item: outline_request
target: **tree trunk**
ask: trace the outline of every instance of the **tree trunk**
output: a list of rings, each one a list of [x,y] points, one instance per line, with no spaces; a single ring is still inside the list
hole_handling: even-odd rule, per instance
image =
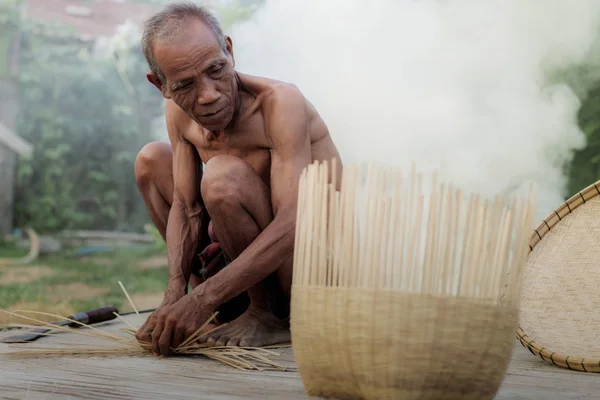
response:
[[[18,28],[12,25],[3,25],[0,30],[7,33],[4,39],[9,41],[8,52],[6,55],[0,55],[6,62],[3,76],[0,76],[0,119],[6,127],[15,132],[16,130],[16,123],[19,110],[18,74],[20,47],[20,36]]]
[[[127,215],[127,197],[128,191],[127,184],[122,180],[120,181],[118,192],[119,194],[117,206],[117,214],[116,218],[115,229],[118,230],[124,229],[126,221]]]
[[[14,169],[16,158],[16,156],[12,149],[0,143],[0,237],[10,233],[12,229],[13,211],[13,193]]]
[[[8,45],[3,47],[7,54],[0,54],[5,63],[0,69],[3,73],[0,77],[0,121],[11,131],[16,132],[16,124],[19,111],[19,97],[18,74],[20,47],[20,32],[18,26],[9,23],[2,25],[0,29],[3,33],[3,40],[6,40]],[[12,230],[13,220],[13,207],[14,179],[16,172],[15,154],[13,154],[13,160],[4,164],[12,170],[3,172],[7,181],[0,183],[0,185],[10,185],[10,187],[1,188],[10,198],[5,199],[8,203],[2,213],[0,225],[0,235],[4,235],[8,233]]]

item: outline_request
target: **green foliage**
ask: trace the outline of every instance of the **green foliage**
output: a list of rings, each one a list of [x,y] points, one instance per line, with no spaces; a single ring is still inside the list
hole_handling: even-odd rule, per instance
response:
[[[12,43],[14,32],[12,32],[11,27],[7,26],[0,25],[1,30],[6,33],[0,36],[0,54],[3,55],[5,54],[8,55],[10,50],[10,44]],[[0,57],[0,79],[4,78],[7,73],[8,69],[8,65],[9,57]]]
[[[22,55],[20,75],[22,106],[18,129],[21,135],[35,145],[34,154],[20,163],[16,193],[16,226],[32,226],[42,232],[66,229],[141,229],[146,221],[145,209],[135,186],[133,165],[137,151],[151,138],[151,122],[161,111],[162,97],[145,80],[145,66],[139,48],[126,48],[117,59],[103,59],[78,43],[71,41],[60,42],[48,37],[29,35],[25,41],[27,50]]]
[[[579,112],[579,124],[587,139],[587,147],[575,153],[574,157],[569,169],[569,180],[568,187],[569,197],[596,181],[600,180],[600,82],[597,82],[588,92],[586,98]]]
[[[258,8],[264,4],[265,0],[237,0],[231,2],[224,6],[219,11],[219,18],[225,30],[235,23],[245,21],[251,18]]]
[[[57,290],[65,290],[63,285],[75,284],[84,285],[99,292],[83,299],[76,299],[74,294],[66,292],[59,296],[65,298],[74,310],[81,311],[113,304],[120,309],[129,307],[128,302],[119,286],[118,280],[124,284],[131,295],[140,294],[151,295],[156,293],[159,300],[164,292],[168,276],[166,264],[155,268],[140,268],[140,260],[156,257],[159,253],[153,250],[140,250],[122,249],[83,258],[71,258],[57,255],[51,256],[44,256],[39,261],[52,272],[49,276],[34,277],[26,284],[3,280],[4,274],[10,274],[11,269],[18,270],[22,267],[6,267],[0,270],[0,309],[6,309],[17,303],[23,302],[30,303],[57,303]],[[24,252],[14,249],[0,247],[0,257],[11,257],[22,256]]]
[[[18,18],[18,7],[22,5],[23,0],[0,0],[0,24],[4,24],[8,22],[14,22],[14,20]]]
[[[0,0],[0,32],[3,32],[0,36],[0,79],[5,78],[8,70],[9,54],[12,43],[16,34],[18,34],[18,26],[14,22],[17,18],[17,6],[21,4],[21,0]]]
[[[148,83],[145,76],[147,68],[139,43],[139,30],[126,29],[105,43],[86,44],[76,39],[73,29],[56,23],[37,23],[20,17],[12,8],[1,7],[6,3],[22,0],[0,0],[0,21],[20,29],[22,50],[18,80],[21,94],[21,108],[17,130],[23,137],[34,145],[34,153],[19,162],[15,200],[15,226],[31,226],[41,232],[51,232],[66,229],[116,229],[142,231],[149,220],[142,200],[136,188],[133,165],[137,153],[145,143],[155,139],[152,133],[153,120],[163,115],[163,99],[158,91]],[[226,30],[234,21],[248,17],[263,0],[235,0],[218,11]],[[147,4],[165,5],[167,1],[138,0]]]
[[[146,234],[150,234],[153,238],[154,242],[152,247],[156,250],[161,251],[166,251],[167,249],[166,243],[165,241],[156,227],[152,224],[147,224],[144,228]]]

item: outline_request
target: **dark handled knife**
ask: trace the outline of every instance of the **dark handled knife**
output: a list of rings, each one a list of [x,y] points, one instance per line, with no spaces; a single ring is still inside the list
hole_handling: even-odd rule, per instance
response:
[[[73,315],[62,321],[52,322],[53,325],[56,325],[66,327],[78,328],[82,326],[81,324],[90,325],[111,320],[116,318],[115,313],[118,313],[118,308],[111,306],[107,306],[84,312],[80,312]],[[13,335],[0,340],[3,343],[24,343],[33,341],[41,337],[47,332],[52,330],[52,328],[42,328],[30,330],[27,332],[29,333]]]

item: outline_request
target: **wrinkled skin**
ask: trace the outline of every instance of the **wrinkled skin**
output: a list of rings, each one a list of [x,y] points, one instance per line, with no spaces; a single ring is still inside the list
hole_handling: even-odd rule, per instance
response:
[[[210,30],[200,20],[190,19],[183,33],[166,43],[155,43],[155,56],[166,78],[164,83],[153,73],[148,73],[148,80],[158,88],[167,100],[166,115],[170,143],[151,142],[141,150],[136,161],[136,180],[150,216],[168,245],[169,275],[164,301],[135,335],[139,341],[151,342],[156,355],[167,355],[208,319],[219,307],[247,294],[251,305],[239,309],[239,317],[204,338],[207,342],[221,345],[260,346],[290,341],[288,315],[274,315],[281,305],[289,304],[298,184],[301,171],[312,161],[336,160],[338,177],[341,173],[341,160],[325,124],[314,108],[295,86],[273,80],[241,74],[235,70],[232,42],[228,37],[225,50],[221,47]],[[204,280],[191,273],[200,253],[211,240],[208,234],[209,220],[216,233],[221,249],[232,262]],[[268,301],[267,293],[276,293],[277,302]]]

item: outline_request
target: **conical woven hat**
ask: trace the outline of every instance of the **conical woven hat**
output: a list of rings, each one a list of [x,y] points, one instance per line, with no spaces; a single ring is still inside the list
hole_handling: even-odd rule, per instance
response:
[[[600,184],[600,180],[573,196],[541,223],[530,239],[530,252],[526,258],[520,314],[520,327],[516,333],[520,343],[537,356],[560,367],[587,372],[600,372]]]

